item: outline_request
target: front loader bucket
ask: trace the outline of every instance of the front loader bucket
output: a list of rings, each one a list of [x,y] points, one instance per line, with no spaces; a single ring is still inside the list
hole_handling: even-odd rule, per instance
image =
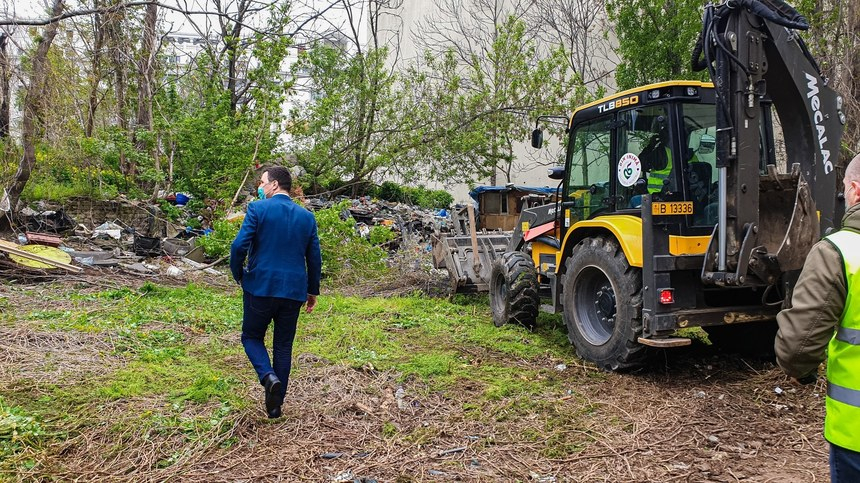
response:
[[[489,290],[489,283],[493,261],[504,253],[510,238],[510,234],[500,232],[481,234],[473,236],[433,236],[433,259],[435,268],[445,268],[449,271],[453,291],[458,293],[469,292],[481,292]],[[475,255],[474,246],[477,246],[477,261]]]

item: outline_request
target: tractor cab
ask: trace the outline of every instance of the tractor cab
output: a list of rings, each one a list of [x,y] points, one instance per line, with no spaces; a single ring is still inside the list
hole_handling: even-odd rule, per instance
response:
[[[673,216],[667,219],[674,235],[709,235],[716,221],[716,190],[717,176],[714,142],[716,135],[716,121],[713,90],[710,84],[694,82],[675,82],[648,86],[621,94],[609,102],[604,101],[584,106],[576,111],[571,119],[563,191],[561,237],[574,223],[610,214],[640,215],[643,195],[650,195],[655,214]]]

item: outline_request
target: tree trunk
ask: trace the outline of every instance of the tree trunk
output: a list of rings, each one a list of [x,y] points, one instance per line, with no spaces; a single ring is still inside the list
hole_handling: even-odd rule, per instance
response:
[[[36,158],[35,147],[37,135],[37,125],[41,119],[44,107],[43,99],[45,95],[45,82],[48,66],[47,58],[49,49],[58,30],[58,23],[47,24],[44,34],[38,42],[32,58],[32,72],[22,108],[22,141],[24,152],[11,186],[9,192],[10,206],[14,212],[21,194],[29,179],[35,164]],[[64,0],[54,0],[52,11],[52,16],[57,16],[61,14],[64,6]]]
[[[156,48],[156,37],[157,5],[149,4],[146,8],[139,68],[138,95],[138,105],[136,129],[152,130],[152,94],[153,76],[155,64],[154,59]],[[142,151],[146,149],[145,143],[136,138],[135,143],[137,151]]]
[[[845,47],[843,55],[846,57],[845,62],[847,71],[844,75],[845,82],[844,89],[849,97],[846,103],[846,116],[849,120],[846,131],[847,137],[844,142],[855,152],[860,148],[860,121],[857,117],[860,113],[860,49],[860,14],[860,8],[853,2],[847,2],[847,17],[846,22],[847,34],[850,44]]]
[[[11,97],[10,87],[11,67],[7,52],[8,37],[6,33],[0,34],[0,138],[8,138],[10,130],[10,95]]]
[[[94,39],[91,69],[92,69],[89,90],[89,98],[87,116],[85,126],[85,137],[92,137],[94,129],[95,115],[99,103],[98,96],[99,85],[102,77],[101,66],[102,54],[102,50],[104,46],[104,31],[103,18],[101,14],[96,13],[93,20],[94,34]],[[94,0],[94,8],[98,9],[102,6],[100,0]]]
[[[153,81],[155,66],[155,55],[157,50],[156,39],[157,5],[151,4],[146,6],[144,21],[142,42],[138,70],[138,107],[134,138],[135,147],[138,152],[145,152],[148,144],[137,136],[138,130],[152,131],[153,89]],[[159,145],[157,141],[151,148],[151,155],[156,164],[154,168],[160,172],[160,166],[158,160],[158,153]],[[156,181],[151,187],[153,192],[153,200],[157,195],[160,183]]]
[[[115,83],[114,87],[115,95],[115,122],[120,131],[128,136],[128,118],[126,114],[126,66],[124,49],[128,46],[123,44],[123,27],[124,11],[120,10],[106,15],[105,24],[106,35],[109,45],[114,72]],[[135,168],[127,159],[125,152],[120,150],[119,169],[126,177],[134,174]]]

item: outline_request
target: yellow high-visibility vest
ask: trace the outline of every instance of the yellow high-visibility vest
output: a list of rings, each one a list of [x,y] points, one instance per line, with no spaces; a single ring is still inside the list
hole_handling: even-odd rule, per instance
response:
[[[836,331],[828,346],[826,410],[825,425],[825,438],[833,444],[854,451],[860,451],[860,252],[857,248],[860,244],[860,233],[847,229],[843,229],[824,238],[838,250],[842,257],[847,290],[847,296],[844,309]]]
[[[671,151],[667,146],[665,150],[667,158],[667,163],[665,167],[659,170],[651,170],[648,175],[648,190],[649,194],[658,193],[662,191],[666,180],[670,178],[672,167],[672,156]]]

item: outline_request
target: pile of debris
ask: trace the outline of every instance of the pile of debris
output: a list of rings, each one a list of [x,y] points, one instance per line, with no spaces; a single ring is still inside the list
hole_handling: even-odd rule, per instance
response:
[[[396,235],[395,241],[390,246],[390,250],[396,250],[401,244],[405,237],[420,244],[429,244],[434,233],[447,232],[450,221],[446,209],[432,210],[403,203],[372,199],[369,197],[363,196],[355,199],[344,197],[340,197],[329,200],[317,198],[307,198],[304,204],[309,210],[314,211],[330,208],[344,201],[349,201],[350,205],[341,215],[342,219],[353,218],[356,222],[356,229],[360,235],[367,237],[372,226],[385,226],[391,229]]]
[[[79,199],[68,200],[61,206],[41,202],[35,204],[35,209],[25,208],[19,215],[19,229],[10,238],[17,243],[0,241],[0,275],[16,280],[51,278],[62,272],[79,273],[85,269],[119,271],[135,276],[184,278],[188,271],[200,271],[214,275],[225,275],[211,267],[223,261],[208,259],[197,240],[211,233],[215,207],[197,203],[199,213],[174,201],[168,209],[172,222],[158,205],[121,197],[110,201]],[[338,197],[333,199],[305,198],[302,203],[312,211],[331,208],[347,200],[347,207],[341,214],[342,219],[354,219],[356,232],[367,239],[374,226],[384,226],[395,234],[394,239],[385,245],[394,265],[399,249],[429,253],[433,235],[449,231],[452,225],[447,210],[431,210],[408,204],[361,197],[355,198]],[[238,213],[227,219],[238,221],[244,214]]]
[[[44,203],[37,203],[38,210],[26,208],[20,213],[21,231],[13,234],[16,243],[0,240],[0,274],[16,280],[38,280],[50,278],[61,272],[82,273],[85,268],[123,272],[136,276],[184,278],[187,272],[202,271],[212,275],[223,275],[211,267],[223,260],[208,263],[202,247],[195,243],[196,237],[212,230],[181,226],[166,219],[158,206],[121,198],[114,201],[73,200],[62,207],[51,207]],[[97,216],[108,217],[113,215],[119,216],[97,224],[91,221]]]

